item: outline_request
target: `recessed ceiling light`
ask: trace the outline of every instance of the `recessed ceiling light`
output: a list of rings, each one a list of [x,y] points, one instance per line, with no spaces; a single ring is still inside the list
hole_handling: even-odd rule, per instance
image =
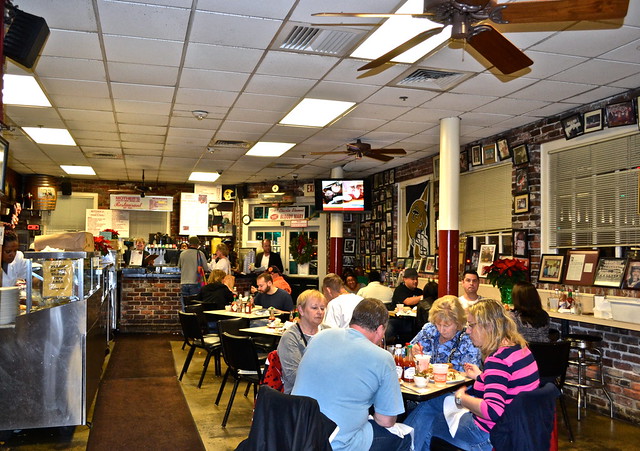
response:
[[[221,175],[217,172],[192,172],[190,176],[189,177],[189,181],[209,182],[213,182],[217,180],[220,176]]]
[[[3,77],[3,87],[2,91],[3,97],[3,103],[7,105],[19,105],[39,107],[52,107],[49,101],[34,77],[30,76],[22,75],[5,74]]]
[[[36,143],[41,144],[64,145],[71,146],[75,146],[76,144],[69,132],[65,129],[38,127],[21,127]]]
[[[433,28],[439,28],[443,25],[431,21],[425,18],[414,18],[406,14],[406,16],[393,16],[389,18],[366,40],[349,56],[356,58],[375,59],[390,51],[420,33]],[[447,26],[443,31],[391,60],[395,62],[412,64],[432,51],[450,38],[451,34],[451,26]],[[423,13],[424,0],[409,0],[395,12],[401,14]]]
[[[68,175],[97,175],[91,166],[65,165],[60,166]]]
[[[293,143],[271,142],[258,142],[245,154],[251,156],[270,157],[274,157],[279,156],[283,154],[297,144]]]
[[[279,123],[283,125],[308,126],[313,127],[322,127],[330,123],[342,115],[346,114],[354,107],[355,103],[351,102],[319,99],[305,98],[288,114]]]

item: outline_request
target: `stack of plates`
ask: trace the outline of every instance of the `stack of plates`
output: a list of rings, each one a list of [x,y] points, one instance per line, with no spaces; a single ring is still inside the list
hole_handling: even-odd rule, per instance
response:
[[[6,325],[14,322],[19,310],[19,287],[2,287],[0,290],[0,325]]]

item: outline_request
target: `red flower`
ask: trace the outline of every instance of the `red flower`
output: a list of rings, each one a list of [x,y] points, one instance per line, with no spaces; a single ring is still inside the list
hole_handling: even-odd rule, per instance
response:
[[[512,286],[516,283],[527,279],[528,269],[522,261],[514,258],[508,258],[495,260],[492,265],[484,268],[484,273],[492,284],[494,286],[502,287],[505,286]]]

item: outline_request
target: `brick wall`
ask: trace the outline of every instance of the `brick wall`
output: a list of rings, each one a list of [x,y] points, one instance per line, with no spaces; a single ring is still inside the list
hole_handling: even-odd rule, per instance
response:
[[[124,332],[149,332],[153,333],[172,332],[180,333],[181,329],[177,312],[181,309],[180,296],[180,276],[173,278],[160,278],[156,277],[142,278],[122,278],[121,289],[121,304],[120,330]]]

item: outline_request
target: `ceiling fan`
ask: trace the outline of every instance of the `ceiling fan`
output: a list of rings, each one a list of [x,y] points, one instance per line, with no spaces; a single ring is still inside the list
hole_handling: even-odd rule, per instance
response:
[[[153,188],[145,184],[145,171],[143,168],[142,173],[142,180],[141,184],[136,184],[132,183],[126,184],[121,184],[122,188],[118,189],[110,189],[109,192],[125,192],[136,191],[143,198],[147,195],[145,194]]]
[[[405,150],[397,148],[373,149],[370,144],[364,143],[358,138],[355,143],[346,144],[347,150],[337,153],[344,153],[348,155],[352,155],[359,159],[363,157],[369,157],[384,162],[388,162],[394,158],[388,155],[402,155],[406,154]],[[337,152],[312,152],[313,155],[323,155],[334,154]]]
[[[525,1],[498,4],[495,0],[424,0],[423,13],[412,14],[344,13],[317,13],[312,16],[339,17],[392,17],[398,15],[407,15],[417,18],[426,18],[444,26],[426,30],[357,70],[368,70],[357,78],[362,78],[379,73],[388,67],[381,67],[403,53],[443,31],[450,24],[452,29],[451,39],[461,41],[470,46],[504,74],[511,74],[532,65],[533,61],[487,22],[493,22],[499,24],[516,24],[592,20],[601,20],[620,19],[626,17],[629,0],[547,0]]]

